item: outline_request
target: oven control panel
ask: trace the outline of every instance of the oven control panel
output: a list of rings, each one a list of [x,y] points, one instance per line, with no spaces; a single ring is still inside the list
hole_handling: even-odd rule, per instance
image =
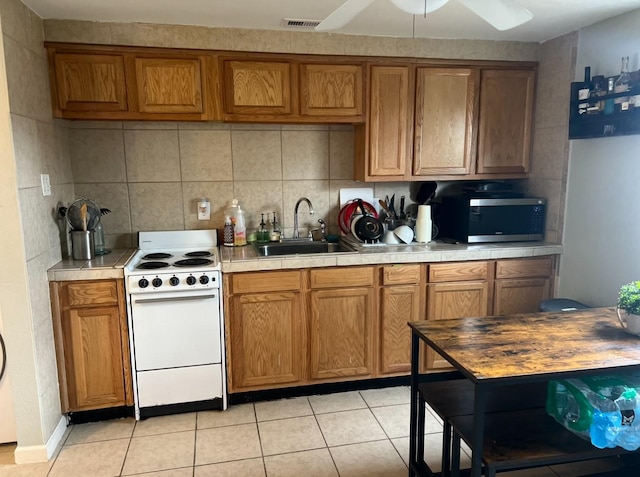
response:
[[[202,271],[200,272],[152,273],[127,276],[127,288],[129,293],[150,293],[150,292],[195,290],[220,288],[220,271]]]

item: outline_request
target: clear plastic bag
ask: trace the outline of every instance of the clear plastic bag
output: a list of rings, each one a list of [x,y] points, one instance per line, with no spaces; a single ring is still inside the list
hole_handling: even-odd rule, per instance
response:
[[[555,420],[574,433],[588,440],[597,448],[613,448],[619,446],[631,452],[640,448],[640,376],[602,376],[549,382],[546,410]]]

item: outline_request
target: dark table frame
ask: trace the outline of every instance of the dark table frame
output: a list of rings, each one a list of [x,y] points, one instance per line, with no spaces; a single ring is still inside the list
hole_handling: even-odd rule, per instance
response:
[[[480,477],[482,470],[482,452],[484,435],[486,395],[493,387],[506,384],[574,378],[585,375],[640,371],[640,339],[625,332],[620,325],[614,307],[566,312],[534,313],[497,317],[467,318],[408,323],[412,331],[411,358],[411,399],[409,477],[435,475],[424,462],[424,401],[420,398],[418,386],[421,380],[438,379],[437,374],[420,375],[420,342],[428,344],[475,386],[472,443],[471,477]],[[449,459],[449,444],[443,443],[443,458]]]

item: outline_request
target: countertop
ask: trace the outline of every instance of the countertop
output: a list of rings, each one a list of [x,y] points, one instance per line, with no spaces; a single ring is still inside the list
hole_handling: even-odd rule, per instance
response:
[[[517,258],[560,254],[564,251],[562,245],[543,242],[524,242],[477,244],[450,244],[436,241],[425,244],[360,246],[358,251],[270,257],[259,257],[251,244],[241,247],[220,247],[222,271],[228,273],[235,272],[302,268],[400,263],[443,262],[450,261],[485,260],[507,258]]]
[[[136,251],[135,249],[114,249],[109,254],[97,256],[93,259],[89,260],[74,260],[70,257],[62,260],[47,270],[47,276],[49,281],[92,280],[99,279],[124,278],[124,265]]]

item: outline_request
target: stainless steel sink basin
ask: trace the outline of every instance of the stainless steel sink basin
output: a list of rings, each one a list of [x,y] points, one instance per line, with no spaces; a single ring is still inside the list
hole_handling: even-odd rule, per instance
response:
[[[262,244],[254,243],[253,245],[259,256],[276,256],[302,254],[335,253],[338,252],[345,252],[352,251],[338,243],[303,241],[287,241],[279,243],[266,243]]]

